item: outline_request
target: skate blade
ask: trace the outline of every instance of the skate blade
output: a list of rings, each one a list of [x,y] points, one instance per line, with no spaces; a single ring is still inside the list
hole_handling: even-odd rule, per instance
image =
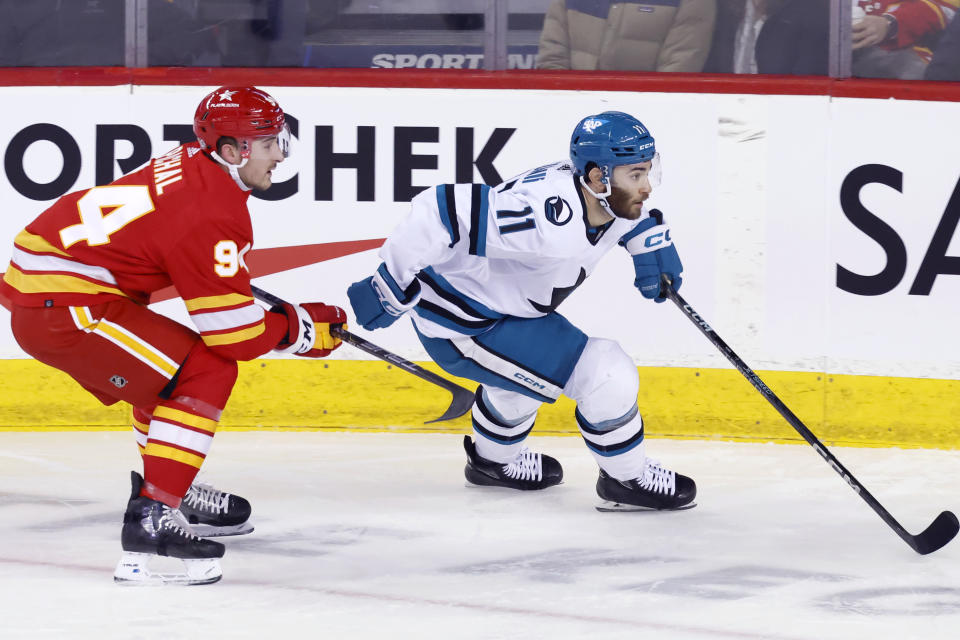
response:
[[[546,487],[538,488],[527,488],[511,487],[503,485],[493,484],[487,484],[473,483],[467,480],[463,482],[466,488],[473,489],[491,490],[495,492],[500,491],[513,493],[520,492],[529,492],[542,491],[563,484],[563,480],[555,485],[550,485]]]
[[[254,526],[247,521],[238,525],[226,526],[218,526],[202,524],[189,524],[190,528],[193,534],[202,538],[244,535],[254,532]]]
[[[695,507],[697,503],[693,502],[673,509],[664,509],[660,510],[652,508],[609,501],[603,501],[602,503],[595,506],[596,510],[600,512],[649,512],[654,513],[664,511],[675,511],[686,510]]]
[[[496,491],[501,490],[505,492],[515,492],[519,490],[501,485],[473,483],[467,479],[464,483],[464,487],[471,489],[479,489]]]
[[[222,578],[222,572],[218,558],[200,559],[179,559],[183,564],[185,571],[181,573],[162,573],[152,571],[149,567],[150,562],[159,556],[144,553],[124,552],[115,570],[114,581],[119,584],[130,586],[191,585],[199,585],[215,583]]]

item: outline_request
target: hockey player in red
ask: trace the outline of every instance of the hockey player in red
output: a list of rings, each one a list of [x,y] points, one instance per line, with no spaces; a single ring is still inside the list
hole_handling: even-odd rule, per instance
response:
[[[124,553],[114,576],[120,582],[166,581],[193,584],[218,581],[224,545],[197,536],[248,533],[248,501],[193,481],[209,449],[218,422],[237,377],[237,360],[250,360],[272,350],[308,357],[324,357],[340,345],[329,329],[347,320],[343,309],[315,302],[265,310],[254,303],[245,257],[252,247],[253,235],[247,201],[252,189],[268,189],[272,172],[288,153],[289,133],[283,111],[271,96],[251,86],[219,88],[202,99],[193,121],[198,142],[182,145],[110,184],[64,195],[19,233],[0,291],[10,299],[12,331],[20,346],[33,357],[67,373],[107,406],[123,400],[133,407],[134,430],[143,459],[144,475],[133,473],[133,488],[121,535]],[[196,331],[150,310],[146,305],[152,292],[175,285]],[[186,573],[170,576],[151,575],[146,563],[155,553],[184,559]]]
[[[921,79],[940,36],[960,8],[960,0],[854,0],[854,8],[852,30],[852,47],[854,51],[854,75],[865,77],[886,77],[904,79]]]

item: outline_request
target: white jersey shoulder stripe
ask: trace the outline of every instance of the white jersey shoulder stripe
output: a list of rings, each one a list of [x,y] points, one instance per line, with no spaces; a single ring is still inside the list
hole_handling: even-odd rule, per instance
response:
[[[190,316],[194,323],[201,333],[226,330],[254,324],[262,320],[265,316],[264,309],[254,304],[250,304],[239,308],[223,311],[200,313],[194,313]]]

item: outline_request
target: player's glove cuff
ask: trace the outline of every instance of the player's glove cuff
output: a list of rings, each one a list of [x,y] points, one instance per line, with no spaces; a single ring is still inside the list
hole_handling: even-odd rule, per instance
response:
[[[274,352],[285,354],[300,354],[310,350],[313,346],[316,337],[314,323],[306,309],[299,305],[285,303],[271,310],[286,314],[289,324],[288,333],[284,341],[274,348]]]
[[[420,296],[420,282],[415,279],[406,289],[402,289],[382,263],[376,273],[372,276],[350,285],[347,292],[358,323],[366,330],[373,330],[390,326],[404,313],[417,304]]]
[[[658,215],[649,217],[644,219],[620,239],[619,243],[633,256],[657,251],[673,244],[670,228],[667,224],[663,223],[662,213],[655,209]]]
[[[381,263],[372,278],[371,284],[384,310],[392,316],[399,317],[416,305],[419,301],[421,290],[420,282],[415,278],[405,290],[401,287],[387,269],[385,263]]]

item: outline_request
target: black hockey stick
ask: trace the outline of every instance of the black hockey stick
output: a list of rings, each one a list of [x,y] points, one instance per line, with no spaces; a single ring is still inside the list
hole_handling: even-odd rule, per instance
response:
[[[786,420],[878,515],[890,527],[917,553],[925,555],[936,551],[951,541],[960,529],[960,524],[956,515],[949,511],[944,511],[920,534],[912,535],[880,504],[797,417],[715,332],[705,320],[674,290],[669,280],[664,275],[661,292],[679,307],[684,313],[736,368]]]
[[[474,392],[421,367],[340,327],[331,327],[331,333],[343,341],[357,348],[394,365],[410,373],[449,391],[453,395],[451,403],[447,409],[439,418],[425,422],[427,424],[454,419],[466,414],[472,407],[474,400]],[[252,292],[255,297],[265,303],[272,305],[278,305],[287,304],[284,300],[258,287],[251,285]]]

